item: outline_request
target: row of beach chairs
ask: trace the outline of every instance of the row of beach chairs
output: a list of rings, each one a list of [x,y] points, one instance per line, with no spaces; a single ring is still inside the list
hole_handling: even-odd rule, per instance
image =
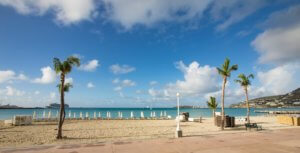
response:
[[[98,112],[98,117],[96,112],[94,112],[94,116],[92,117],[90,117],[90,113],[86,112],[84,117],[83,112],[80,112],[79,117],[75,115],[77,114],[75,113],[72,114],[71,112],[67,113],[66,114],[65,120],[162,120],[171,119],[171,116],[167,116],[166,112],[161,112],[161,113],[160,117],[156,117],[155,114],[155,112],[151,112],[150,117],[144,117],[144,112],[141,112],[141,117],[135,117],[132,111],[130,117],[126,118],[123,118],[123,114],[122,112],[118,112],[118,117],[111,117],[111,113],[109,112],[106,113],[106,117],[102,117],[100,112]],[[58,111],[55,116],[55,117],[52,116],[52,112],[50,111],[49,111],[47,116],[45,111],[44,110],[42,117],[37,117],[36,112],[33,113],[33,120],[36,121],[57,121],[58,119]]]

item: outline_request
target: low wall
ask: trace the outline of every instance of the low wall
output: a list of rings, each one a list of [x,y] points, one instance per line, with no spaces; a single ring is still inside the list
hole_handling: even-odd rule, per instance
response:
[[[14,117],[12,121],[12,124],[16,126],[21,125],[28,125],[32,124],[32,116],[21,115],[18,115],[14,116]]]
[[[294,126],[300,126],[300,117],[297,117],[285,115],[279,115],[281,116],[277,116],[277,119],[278,123],[283,124]]]

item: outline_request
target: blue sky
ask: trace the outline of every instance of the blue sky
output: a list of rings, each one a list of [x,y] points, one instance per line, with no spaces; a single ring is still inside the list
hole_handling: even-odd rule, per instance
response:
[[[222,78],[216,73],[216,67],[220,67],[226,57],[230,58],[232,63],[240,65],[238,71],[233,72],[226,89],[226,105],[239,102],[244,100],[243,90],[233,81],[239,73],[254,74],[255,78],[250,89],[250,98],[286,93],[299,87],[300,66],[299,62],[300,54],[300,18],[300,3],[296,0],[277,0],[273,1],[265,0],[190,0],[186,1],[176,0],[78,0],[74,1],[66,0],[22,0],[0,0],[0,103],[30,107],[35,106],[45,106],[52,102],[58,102],[58,77],[54,74],[52,61],[53,57],[64,59],[71,55],[81,58],[81,67],[75,69],[68,75],[68,79],[74,86],[66,97],[66,102],[75,107],[167,107],[175,105],[176,92],[180,92],[182,97],[182,104],[205,106],[205,102],[209,96],[214,96],[220,100]]]

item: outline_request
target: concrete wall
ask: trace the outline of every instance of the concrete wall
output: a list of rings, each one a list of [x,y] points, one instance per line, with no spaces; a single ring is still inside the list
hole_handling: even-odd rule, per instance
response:
[[[279,115],[281,116],[277,116],[277,119],[278,123],[283,124],[294,126],[300,126],[300,117],[296,117],[285,115]]]

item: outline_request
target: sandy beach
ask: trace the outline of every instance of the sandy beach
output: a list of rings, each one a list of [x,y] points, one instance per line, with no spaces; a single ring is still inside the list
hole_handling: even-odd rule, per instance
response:
[[[0,130],[0,147],[30,146],[34,145],[53,144],[96,143],[100,142],[123,141],[138,140],[160,138],[174,138],[174,134],[176,126],[176,122],[173,120],[90,120],[86,121],[66,121],[63,128],[63,135],[67,137],[62,140],[55,140],[57,126],[55,122],[49,123],[38,122],[28,126],[4,126],[3,122],[1,123]],[[181,125],[184,137],[185,136],[214,135],[224,133],[239,133],[246,132],[242,122],[236,121],[237,127],[233,128],[227,128],[223,131],[220,131],[218,127],[214,126],[212,118],[204,118],[202,123],[196,122],[182,122]],[[292,128],[300,128],[298,127],[285,125],[277,123],[275,116],[262,116],[260,117],[252,117],[251,121],[262,125],[263,129],[261,132],[273,130]],[[254,128],[251,132],[255,132]]]

